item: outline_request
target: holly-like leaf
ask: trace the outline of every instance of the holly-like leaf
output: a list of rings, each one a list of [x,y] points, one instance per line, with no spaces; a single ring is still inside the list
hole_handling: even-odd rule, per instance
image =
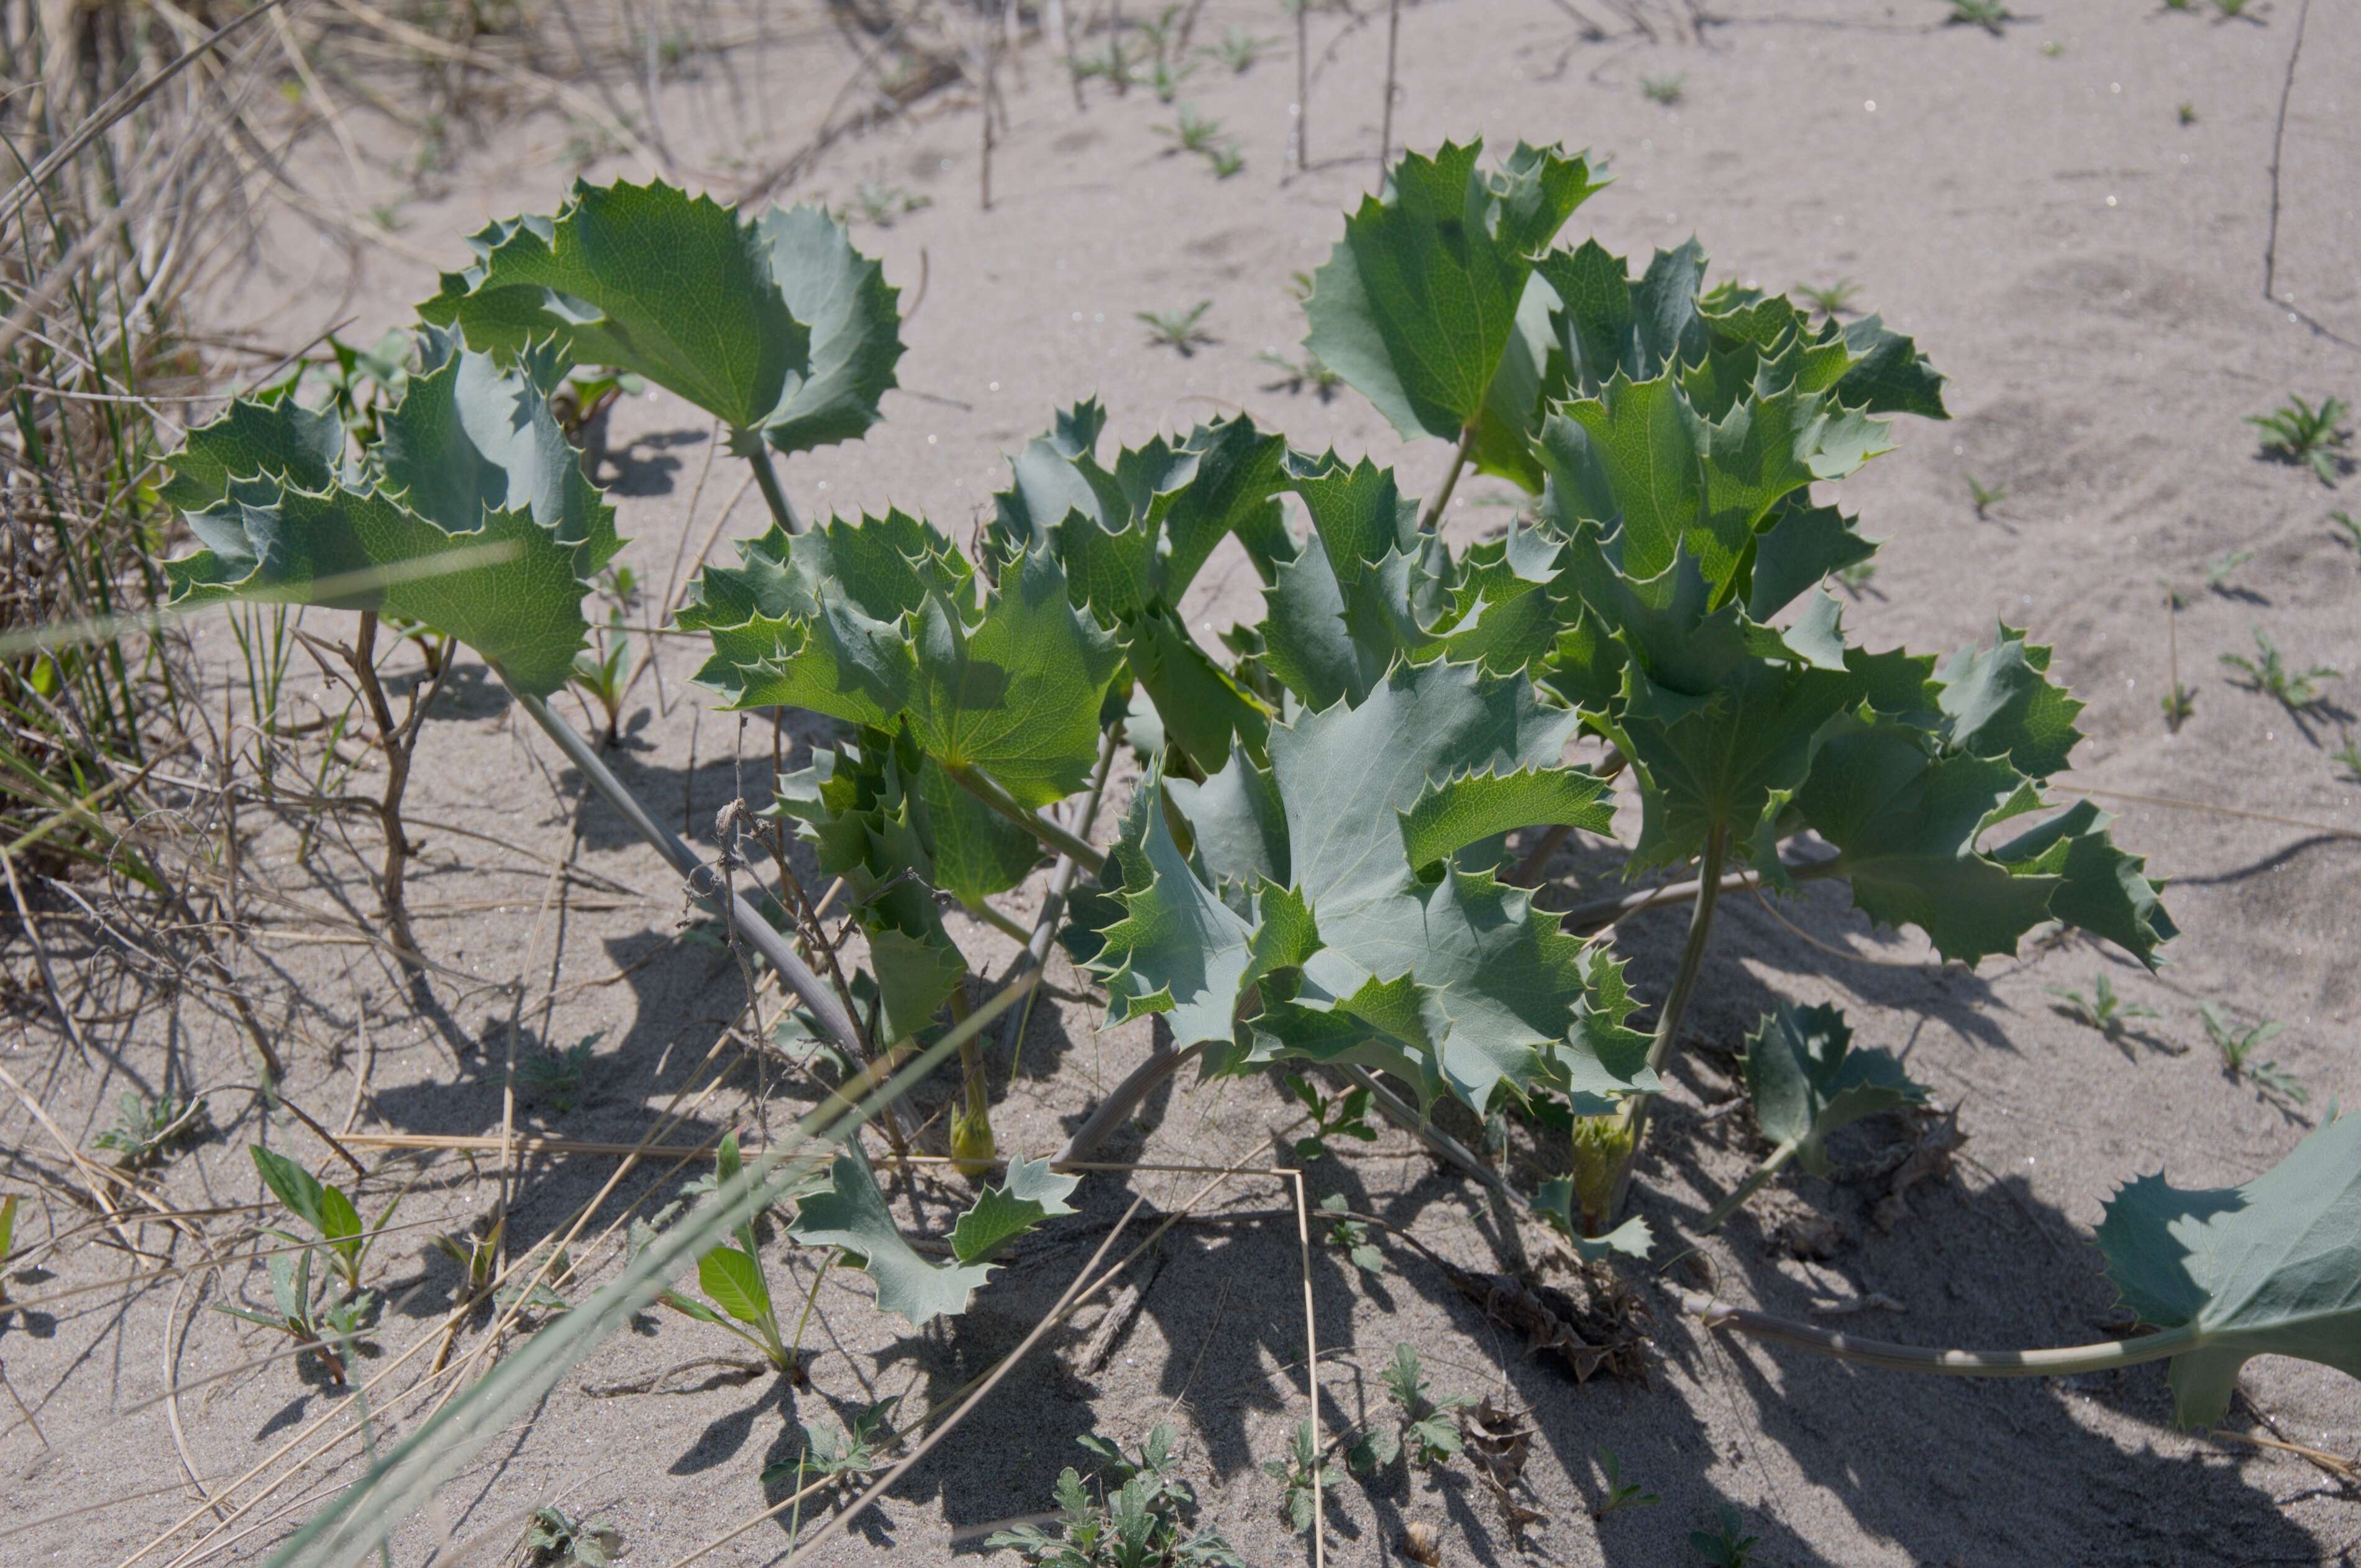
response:
[[[1764,1014],[1756,1032],[1749,1036],[1743,1067],[1745,1085],[1761,1131],[1776,1145],[1794,1147],[1795,1159],[1810,1173],[1825,1177],[1830,1169],[1824,1141],[1838,1129],[1873,1113],[1924,1098],[1925,1089],[1909,1080],[1898,1061],[1883,1050],[1852,1048],[1851,1031],[1839,1009],[1827,1004],[1798,1008],[1783,1003],[1775,1012]]]
[[[1445,1091],[1481,1109],[1505,1083],[1520,1091],[1609,1079],[1578,1025],[1604,982],[1599,959],[1532,908],[1528,895],[1457,863],[1457,852],[1522,813],[1603,828],[1609,815],[1600,781],[1556,763],[1575,716],[1544,705],[1528,682],[1491,677],[1476,667],[1436,663],[1396,671],[1358,705],[1339,704],[1271,729],[1268,768],[1241,751],[1202,785],[1173,780],[1166,790],[1194,837],[1198,858],[1182,856],[1158,807],[1135,807],[1119,849],[1124,920],[1104,929],[1099,965],[1126,1008],[1169,1010],[1177,1044],[1233,1038],[1236,1004],[1249,984],[1267,981],[1246,1061],[1296,1056],[1357,1062],[1395,1071],[1426,1098]]]
[[[221,499],[186,518],[203,548],[165,565],[176,609],[232,598],[379,610],[412,619],[473,647],[524,692],[544,696],[566,684],[588,631],[579,606],[588,580],[618,548],[610,510],[586,479],[539,391],[527,378],[428,334],[429,368],[410,378],[404,402],[385,412],[377,470],[307,489],[319,472],[237,471],[253,458],[252,424],[232,417],[198,430],[170,465],[194,493],[208,493],[216,475],[232,475]]]
[[[810,569],[810,609],[796,600],[796,579],[768,585],[780,613],[757,605],[744,622],[722,623],[754,595],[744,582],[710,587],[691,623],[708,630],[716,651],[697,677],[737,707],[795,705],[894,734],[906,727],[921,751],[946,769],[979,768],[1027,806],[1045,806],[1082,787],[1097,754],[1101,701],[1122,657],[1108,634],[1069,601],[1067,575],[1047,548],[1036,548],[1009,568],[972,620],[964,598],[945,594],[941,578],[951,572],[930,555],[915,564],[899,551],[839,549]],[[877,566],[873,578],[838,575],[840,556]],[[785,554],[788,567],[804,555],[800,539]],[[864,532],[831,522],[833,536]]]
[[[2067,767],[2070,752],[2081,738],[2073,721],[2086,705],[2048,679],[2052,648],[2027,642],[2025,631],[2002,624],[1993,648],[1971,646],[1957,652],[1941,668],[1939,706],[1949,723],[1947,740],[1951,746],[1972,756],[2006,759],[2019,771],[2036,779],[2045,779]]]
[[[474,346],[513,356],[549,341],[566,363],[607,365],[645,376],[743,433],[791,452],[859,436],[877,416],[876,400],[891,385],[901,349],[894,294],[875,265],[853,252],[840,225],[814,209],[769,210],[757,220],[658,181],[642,187],[620,181],[602,187],[577,182],[566,207],[554,216],[530,215],[497,223],[470,238],[476,263],[443,277],[440,293],[419,307],[429,322],[457,325]]]
[[[289,396],[270,401],[239,398],[219,418],[191,430],[184,446],[169,463],[170,477],[158,491],[160,500],[181,512],[201,512],[225,500],[235,479],[263,477],[280,479],[293,488],[318,492],[332,488],[344,459],[346,433],[333,412],[308,411]]]
[[[804,1245],[837,1246],[875,1282],[880,1309],[903,1316],[916,1329],[938,1316],[963,1313],[973,1290],[985,1282],[991,1272],[990,1264],[956,1261],[938,1267],[921,1256],[898,1230],[864,1155],[851,1147],[833,1161],[829,1190],[803,1198],[789,1233]]]
[[[2235,1189],[2178,1190],[2158,1175],[2132,1181],[2111,1201],[2096,1234],[2113,1282],[2144,1323],[2187,1333],[2191,1347],[2172,1357],[2169,1373],[2179,1423],[2192,1427],[2212,1426],[2225,1416],[2240,1369],[2255,1354],[2282,1354],[2316,1362],[2361,1378],[2361,1117],[2343,1116],[2315,1130],[2273,1168]]]
[[[961,1264],[983,1263],[1047,1219],[1075,1212],[1069,1201],[1080,1178],[1052,1172],[1048,1159],[1027,1160],[1021,1157],[1011,1160],[1002,1184],[988,1188],[954,1224],[950,1238],[953,1254]]]
[[[1428,434],[1455,442],[1473,428],[1477,468],[1538,488],[1540,475],[1526,447],[1540,403],[1551,297],[1546,288],[1528,293],[1537,259],[1577,205],[1598,189],[1583,159],[1521,145],[1493,171],[1479,169],[1480,141],[1463,147],[1446,143],[1432,159],[1411,153],[1391,170],[1383,194],[1364,199],[1327,263],[1317,271],[1307,307],[1309,350],[1373,402],[1404,437]]]

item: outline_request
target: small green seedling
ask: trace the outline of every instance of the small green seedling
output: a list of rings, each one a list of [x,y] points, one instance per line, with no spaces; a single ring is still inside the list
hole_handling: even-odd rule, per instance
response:
[[[1178,108],[1174,126],[1155,127],[1158,133],[1172,142],[1176,150],[1194,154],[1205,154],[1213,150],[1220,142],[1221,122],[1200,115],[1191,105],[1184,104]]]
[[[1827,286],[1796,285],[1794,291],[1811,305],[1820,314],[1831,316],[1840,313],[1851,313],[1851,302],[1859,294],[1859,285],[1847,276]]]
[[[2216,12],[2223,19],[2229,20],[2240,19],[2246,16],[2249,0],[2213,0]]]
[[[2253,558],[2254,552],[2249,550],[2225,552],[2206,567],[2206,582],[2209,588],[2217,593],[2230,593],[2229,579],[2236,570]]]
[[[1875,563],[1861,561],[1839,568],[1830,575],[1833,580],[1855,600],[1859,600],[1876,573]]]
[[[1164,312],[1144,311],[1135,313],[1135,318],[1148,327],[1151,343],[1170,347],[1185,357],[1191,356],[1197,347],[1213,343],[1213,339],[1202,325],[1213,304],[1212,300],[1204,300],[1186,311]]]
[[[0,1308],[5,1308],[7,1302],[7,1276],[8,1265],[14,1252],[13,1236],[20,1201],[19,1195],[11,1194],[0,1201]]]
[[[1177,62],[1159,58],[1151,63],[1146,80],[1159,102],[1170,104],[1173,102],[1180,86],[1197,69],[1193,63]]]
[[[1435,1395],[1425,1383],[1417,1352],[1408,1343],[1398,1343],[1392,1362],[1379,1376],[1400,1414],[1396,1426],[1372,1425],[1347,1453],[1347,1464],[1354,1471],[1366,1473],[1389,1464],[1406,1451],[1416,1464],[1430,1470],[1447,1464],[1462,1451],[1465,1440],[1452,1411],[1476,1404],[1476,1397],[1458,1393]]]
[[[2357,521],[2346,510],[2335,510],[2328,512],[2327,519],[2338,542],[2361,554],[2361,521]]]
[[[1373,1276],[1385,1272],[1384,1254],[1374,1245],[1368,1224],[1364,1221],[1339,1217],[1328,1221],[1331,1244],[1347,1255],[1349,1261],[1364,1273]],[[1321,1199],[1318,1208],[1325,1214],[1342,1215],[1350,1209],[1343,1194],[1332,1193]]]
[[[611,609],[607,626],[592,630],[592,643],[574,655],[571,683],[596,702],[604,716],[603,744],[611,748],[619,738],[620,713],[632,662],[631,645],[620,608]]]
[[[1102,76],[1121,94],[1138,80],[1135,68],[1140,57],[1127,49],[1120,38],[1110,38],[1104,53],[1088,56],[1077,53],[1071,58],[1070,68],[1075,81],[1080,82]]]
[[[698,1285],[713,1305],[668,1288],[657,1299],[661,1304],[689,1318],[724,1329],[760,1351],[776,1373],[793,1377],[798,1358],[785,1343],[758,1252],[754,1212],[748,1212],[734,1229],[734,1243],[725,1241],[698,1260]],[[736,1134],[725,1135],[718,1152],[715,1184],[721,1187],[739,1179],[743,1168]]]
[[[533,1568],[609,1568],[620,1552],[620,1531],[605,1522],[570,1517],[554,1504],[537,1508],[530,1517],[524,1546]]]
[[[1594,1452],[1605,1480],[1605,1496],[1599,1505],[1591,1510],[1594,1519],[1603,1519],[1607,1514],[1628,1508],[1653,1507],[1661,1502],[1660,1497],[1637,1483],[1625,1484],[1621,1479],[1620,1458],[1610,1447],[1601,1444]]]
[[[2336,397],[2324,397],[2316,408],[2301,397],[2290,395],[2284,404],[2266,415],[2247,416],[2246,422],[2262,430],[2261,449],[2265,455],[2285,462],[2307,464],[2323,484],[2334,486],[2347,462],[2340,451],[2351,435],[2344,422],[2350,411],[2347,405]]]
[[[1226,28],[1220,43],[1200,51],[1209,57],[1217,59],[1237,74],[1245,74],[1279,40],[1254,36],[1234,25]]]
[[[1151,1432],[1136,1461],[1126,1457],[1115,1444],[1094,1435],[1080,1437],[1077,1442],[1106,1463],[1092,1479],[1099,1484],[1096,1494],[1071,1465],[1062,1471],[1055,1489],[1060,1515],[1056,1536],[1033,1524],[994,1532],[984,1543],[987,1550],[1012,1549],[1034,1568],[1245,1568],[1244,1562],[1218,1533],[1188,1530],[1196,1507],[1192,1490],[1179,1476],[1171,1453],[1173,1429],[1160,1422]]]
[[[2273,1060],[2253,1060],[2257,1048],[2283,1031],[2281,1023],[2268,1019],[2249,1026],[2234,1024],[2214,1003],[2201,1003],[2200,1016],[2213,1044],[2222,1054],[2228,1077],[2246,1080],[2267,1092],[2278,1093],[2298,1104],[2308,1103],[2309,1092],[2295,1078]]]
[[[866,1405],[849,1423],[824,1428],[811,1423],[798,1423],[805,1438],[805,1450],[793,1461],[768,1466],[760,1478],[764,1486],[788,1480],[799,1488],[813,1476],[843,1489],[853,1486],[883,1466],[882,1448],[892,1434],[888,1425],[901,1397],[896,1394]]]
[[[2219,655],[2222,665],[2243,673],[2250,690],[2272,697],[2292,715],[2310,711],[2324,702],[2323,683],[2343,679],[2340,670],[2320,664],[2299,671],[2290,664],[2273,640],[2259,628],[2252,630],[2258,652],[2254,659],[2234,654]]]
[[[1643,95],[1652,102],[1669,107],[1682,102],[1686,74],[1677,72],[1665,75],[1642,77],[1641,85]]]
[[[2081,991],[2051,984],[2047,990],[2062,1000],[2059,1010],[2103,1034],[2109,1041],[2120,1043],[2131,1020],[2160,1018],[2161,1014],[2144,1005],[2124,1002],[2113,987],[2111,978],[2102,970],[2095,978],[2091,995],[2086,998]]]
[[[2183,127],[2194,125],[2197,121],[2198,115],[2193,104],[2185,102],[2179,104],[2176,111],[2178,122]]]
[[[301,1245],[295,1252],[274,1254],[267,1261],[272,1293],[272,1310],[267,1313],[222,1303],[213,1303],[214,1310],[280,1332],[316,1356],[331,1381],[340,1386],[346,1384],[350,1354],[377,1302],[373,1292],[363,1291],[332,1299],[315,1299],[313,1265],[317,1248]]]
[[[389,1205],[373,1228],[365,1228],[351,1197],[340,1189],[322,1183],[297,1163],[259,1146],[250,1146],[249,1153],[266,1186],[288,1210],[317,1234],[329,1266],[340,1280],[346,1294],[358,1293],[366,1256],[400,1201]],[[311,1243],[287,1231],[272,1229],[269,1233],[310,1250]]]
[[[1732,1504],[1718,1504],[1718,1531],[1693,1530],[1689,1538],[1691,1547],[1708,1563],[1717,1568],[1746,1568],[1761,1538],[1743,1533],[1743,1517]]]
[[[603,1030],[586,1035],[578,1043],[561,1051],[544,1047],[516,1062],[516,1080],[519,1085],[560,1114],[572,1112],[577,1104],[587,1068]]]
[[[1974,510],[1979,520],[1986,518],[1991,509],[2008,498],[2007,493],[2003,488],[1985,486],[1972,474],[1964,476]]]
[[[464,1278],[460,1299],[478,1298],[489,1288],[497,1274],[500,1242],[505,1223],[504,1218],[495,1219],[488,1228],[457,1234],[437,1233],[430,1237],[431,1245],[460,1268]]]
[[[1307,1161],[1324,1157],[1329,1152],[1325,1140],[1341,1135],[1364,1143],[1376,1142],[1378,1135],[1367,1119],[1372,1095],[1367,1087],[1355,1088],[1333,1098],[1325,1096],[1301,1074],[1289,1073],[1284,1079],[1290,1091],[1306,1108],[1307,1117],[1313,1124],[1313,1131],[1294,1140],[1296,1156]]]
[[[2002,0],[1949,0],[1949,14],[1945,19],[1946,25],[1979,27],[1996,37],[2004,36],[2005,25],[2015,17]]]
[[[202,1136],[207,1128],[208,1108],[203,1097],[183,1100],[168,1092],[152,1098],[130,1090],[118,1096],[116,1126],[93,1139],[92,1148],[114,1153],[124,1168],[140,1168],[155,1162],[178,1145]]]
[[[2343,768],[2351,782],[2361,783],[2361,741],[2357,741],[2350,729],[2340,729],[2340,746],[2329,753],[2330,760]]]
[[[1319,1492],[1334,1484],[1334,1477],[1323,1467],[1310,1420],[1299,1420],[1286,1458],[1265,1461],[1262,1468],[1283,1487],[1282,1513],[1296,1534],[1310,1532],[1319,1509]]]
[[[2174,683],[2169,692],[2159,698],[2159,705],[2169,732],[2175,733],[2193,712],[2194,693],[2185,684]]]
[[[890,227],[899,218],[931,206],[931,197],[910,192],[898,186],[863,181],[857,184],[851,200],[836,213],[840,222],[849,222],[856,216],[880,227]]]
[[[1293,393],[1310,389],[1324,403],[1332,400],[1337,389],[1343,385],[1343,378],[1308,349],[1300,362],[1276,350],[1266,349],[1257,356],[1257,362],[1272,367],[1281,373],[1281,378],[1272,386]]]
[[[570,1305],[560,1292],[560,1287],[568,1282],[572,1268],[569,1254],[560,1247],[544,1266],[544,1255],[549,1245],[545,1243],[533,1248],[511,1271],[509,1280],[495,1290],[494,1302],[503,1310],[514,1308],[534,1312],[558,1313],[568,1310]]]
[[[1235,144],[1228,144],[1210,149],[1205,155],[1209,165],[1217,179],[1226,180],[1242,171],[1245,166],[1244,155]]]

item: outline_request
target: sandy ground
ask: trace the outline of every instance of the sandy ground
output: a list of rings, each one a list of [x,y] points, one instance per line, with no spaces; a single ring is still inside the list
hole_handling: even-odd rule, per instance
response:
[[[2120,839],[2169,876],[2181,938],[2161,976],[2075,939],[1964,974],[1851,914],[1831,889],[1777,912],[1735,898],[1719,927],[1676,1091],[1640,1171],[1638,1208],[1670,1233],[1757,1157],[1742,1117],[1697,1120],[1732,1091],[1728,1055],[1773,1000],[1834,1001],[1958,1113],[1965,1157],[1883,1232],[1876,1178],[1787,1180],[1706,1249],[1724,1291],[1793,1314],[1874,1296],[1893,1303],[1835,1323],[1922,1344],[2071,1344],[2103,1337],[2113,1301],[2089,1234],[2114,1185],[2161,1167],[2180,1185],[2232,1184],[2267,1168],[2339,1097],[2353,1101],[2361,788],[2331,763],[2342,715],[2298,723],[2216,665],[2263,626],[2300,662],[2361,671],[2361,563],[2323,521],[2361,492],[2258,457],[2245,416],[2285,396],[2361,391],[2360,9],[2281,0],[2235,24],[2132,4],[2054,0],[2002,36],[1930,26],[1938,5],[1732,5],[1701,47],[1584,39],[1547,0],[1431,0],[1403,12],[1397,141],[1558,139],[1609,156],[1616,181],[1571,225],[1631,256],[1698,234],[1721,274],[1777,287],[1845,278],[1949,372],[1952,422],[1900,425],[1901,446],[1846,488],[1886,551],[1848,617],[1872,644],[1940,650],[2027,624],[2090,707],[2073,785],[2236,807],[2242,817],[2113,799]],[[2349,1563],[2361,1507],[2301,1460],[2172,1431],[2161,1370],[2027,1383],[1910,1382],[1700,1335],[1648,1284],[1650,1385],[1565,1376],[1400,1249],[1377,1280],[1323,1251],[1310,1264],[1323,1429],[1358,1424],[1396,1342],[1418,1345],[1435,1383],[1531,1409],[1530,1528],[1518,1541],[1464,1471],[1331,1490],[1326,1552],[1337,1563],[1393,1563],[1406,1520],[1434,1525],[1449,1563],[1693,1563],[1687,1532],[1735,1503],[1772,1566]],[[1170,108],[1093,84],[1085,113],[1035,49],[979,213],[975,114],[951,99],[834,147],[793,193],[845,199],[864,180],[928,197],[926,208],[858,231],[915,306],[899,392],[869,441],[796,461],[785,477],[807,510],[901,505],[963,535],[1052,409],[1095,391],[1126,443],[1241,407],[1304,446],[1402,458],[1407,488],[1441,474],[1439,445],[1404,453],[1362,400],[1286,390],[1256,354],[1301,335],[1287,276],[1320,261],[1374,172],[1385,28],[1320,17],[1309,172],[1284,178],[1294,61],[1281,48],[1241,76],[1206,68],[1181,94],[1237,138],[1247,165],[1228,181],[1164,149]],[[271,1005],[297,1103],[338,1125],[367,1061],[363,1130],[497,1132],[517,981],[519,1049],[598,1041],[578,1107],[521,1102],[522,1128],[629,1142],[693,1075],[741,1000],[730,955],[683,934],[677,887],[479,674],[462,672],[428,729],[412,806],[428,849],[413,894],[427,949],[455,973],[422,1018],[368,944],[267,907],[237,963]],[[394,1559],[424,1563],[439,1530],[499,1562],[526,1508],[552,1499],[620,1525],[633,1563],[666,1564],[785,1495],[759,1474],[877,1393],[925,1409],[1015,1346],[1137,1193],[1169,1212],[1199,1179],[1149,1174],[1086,1181],[1083,1218],[1024,1251],[961,1319],[910,1336],[844,1271],[820,1288],[810,1392],[673,1375],[652,1394],[594,1396],[730,1346],[676,1317],[610,1343],[450,1486]],[[1303,1271],[1286,1185],[1244,1177],[1205,1203],[1238,1223],[1170,1231],[1137,1322],[1095,1376],[1071,1365],[1100,1309],[1062,1331],[822,1559],[939,1563],[1036,1509],[1089,1429],[1129,1441],[1170,1420],[1209,1519],[1257,1565],[1310,1561],[1261,1469],[1305,1415]],[[11,1482],[0,1561],[81,1565],[123,1562],[197,1506],[182,1461],[217,1495],[340,1400],[206,1303],[268,1297],[260,1268],[239,1266],[27,1310],[0,1332],[0,1365],[41,1423],[0,1436]],[[257,1119],[236,1034],[194,1009],[98,1028],[106,1064],[86,1070],[29,1023],[11,1061],[71,1139],[87,1141],[126,1086],[194,1081],[230,1132],[173,1160],[163,1190],[185,1205],[249,1199]],[[802,24],[671,87],[666,116],[684,179],[727,192],[800,144],[850,64],[829,32]],[[633,565],[659,598],[741,484],[695,411],[658,394],[617,411],[610,470]],[[671,639],[632,696],[621,771],[644,799],[696,830],[769,758],[768,725],[709,712],[686,685],[696,644]],[[363,258],[357,288],[318,233],[287,220],[223,323],[291,347],[338,320],[365,342],[432,289],[431,269],[392,248]],[[365,1211],[423,1170],[379,1257],[381,1365],[437,1322],[456,1277],[423,1237],[491,1203],[498,1161],[386,1164]],[[458,137],[444,194],[406,206],[402,246],[456,260],[463,228],[559,199],[566,128],[551,117]],[[1004,1147],[1044,1153],[1148,1045],[1073,1003],[1041,1009],[998,1117]],[[1475,1190],[1394,1135],[1308,1174],[1471,1267],[1499,1266]],[[1117,1157],[1268,1165],[1284,1157],[1285,1103],[1257,1080],[1160,1093]],[[2361,1442],[2361,1388],[2323,1369],[2265,1360],[2245,1387],[2287,1438],[2349,1453]],[[370,894],[340,852],[296,865],[285,826],[255,820],[245,873],[313,906],[367,914]],[[2201,1000],[2287,1026],[2268,1052],[2312,1091],[2293,1106],[2227,1079],[2196,1014]],[[210,1562],[259,1562],[358,1457],[349,1442],[218,1535]],[[563,1224],[614,1168],[607,1158],[539,1158],[516,1176],[512,1245]],[[2058,1013],[2049,991],[2102,975],[2159,1014],[2122,1047]],[[48,1254],[20,1299],[115,1277],[126,1258],[82,1238]],[[1226,554],[1202,578],[1192,625],[1255,615],[1252,571]],[[1207,300],[1212,343],[1187,358],[1148,343],[1132,315]],[[1657,914],[1623,928],[1642,995],[1661,994],[1681,917]],[[2177,639],[2195,715],[2167,733],[2165,583],[2186,592]],[[1593,1520],[1602,1443],[1662,1504]],[[688,1123],[687,1136],[755,1121],[745,1068]],[[1801,1262],[1772,1233],[1813,1212],[1837,1222],[1827,1257]],[[1470,486],[1452,510],[1461,536],[1504,524],[1498,487]],[[1268,5],[1216,3],[1199,26],[1282,32]],[[785,1522],[762,1524],[708,1560],[775,1561]],[[79,1216],[56,1200],[32,1202],[19,1237],[36,1243]],[[55,1149],[11,1106],[5,1142],[53,1167]],[[1842,1146],[1865,1169],[1901,1131],[1872,1122]],[[800,1299],[810,1270],[773,1248],[774,1289]],[[599,1216],[678,1186],[636,1173]],[[282,1117],[269,1139],[310,1161],[322,1146]],[[1685,72],[1676,106],[1644,100],[1640,78]],[[755,532],[760,501],[741,494],[724,535]],[[928,1189],[917,1223],[939,1229],[953,1195]],[[1980,520],[1963,476],[2007,491]],[[1587,880],[1609,862],[1577,851],[1556,869]],[[2210,562],[2253,553],[2213,589]]]

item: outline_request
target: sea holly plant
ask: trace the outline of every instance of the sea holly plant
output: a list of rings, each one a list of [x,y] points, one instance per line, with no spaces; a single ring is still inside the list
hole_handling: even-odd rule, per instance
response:
[[[1844,1126],[1874,1113],[1924,1100],[1925,1089],[1910,1080],[1892,1056],[1881,1050],[1853,1047],[1851,1030],[1839,1009],[1826,1004],[1800,1008],[1782,1003],[1748,1038],[1742,1075],[1759,1129],[1774,1146],[1752,1173],[1708,1212],[1700,1228],[1714,1230],[1794,1158],[1814,1175],[1826,1176],[1831,1168],[1825,1146],[1828,1136]]]

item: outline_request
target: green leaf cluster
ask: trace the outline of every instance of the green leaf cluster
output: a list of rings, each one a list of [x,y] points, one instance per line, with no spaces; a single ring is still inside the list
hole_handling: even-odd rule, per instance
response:
[[[995,1532],[983,1542],[987,1550],[1014,1550],[1033,1568],[1244,1568],[1244,1561],[1216,1531],[1191,1530],[1196,1506],[1192,1489],[1180,1476],[1172,1450],[1173,1428],[1159,1422],[1136,1455],[1126,1455],[1116,1444],[1097,1435],[1083,1435],[1076,1441],[1102,1462],[1089,1481],[1071,1465],[1062,1469],[1055,1492],[1060,1512],[1054,1533],[1032,1523]]]

